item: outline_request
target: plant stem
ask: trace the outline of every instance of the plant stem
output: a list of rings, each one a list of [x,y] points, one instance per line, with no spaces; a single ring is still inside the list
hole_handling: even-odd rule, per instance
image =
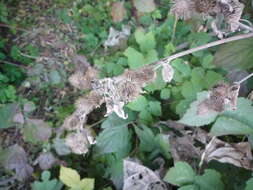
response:
[[[242,34],[228,38],[219,40],[205,44],[205,45],[200,46],[184,51],[180,52],[162,59],[157,62],[154,63],[156,66],[157,64],[156,69],[160,67],[162,64],[167,62],[168,63],[177,58],[184,57],[182,56],[188,55],[192,53],[206,49],[212,47],[223,44],[239,40],[253,37],[253,32],[245,34]]]
[[[8,61],[2,60],[0,60],[0,63],[6,64],[14,66],[19,67],[23,69],[27,69],[27,67],[25,66],[16,64]]]
[[[244,78],[237,82],[234,83],[239,84],[240,84],[247,80],[251,77],[253,76],[253,73],[250,74]]]

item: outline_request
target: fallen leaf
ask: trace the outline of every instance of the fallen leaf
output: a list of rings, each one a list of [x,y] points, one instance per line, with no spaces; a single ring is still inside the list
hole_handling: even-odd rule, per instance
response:
[[[65,140],[65,144],[70,148],[73,153],[79,154],[83,154],[87,153],[91,144],[94,144],[94,138],[91,134],[91,133],[88,129],[84,129],[81,131],[75,132],[68,134]]]
[[[15,114],[13,118],[13,122],[15,123],[24,124],[25,121],[24,118],[23,114],[20,112],[16,114]]]
[[[39,164],[40,168],[43,170],[47,170],[51,168],[56,162],[57,160],[51,152],[44,152],[46,153],[41,153],[37,159],[36,159],[34,163],[35,165],[38,164]]]
[[[50,126],[42,120],[36,119],[27,119],[26,125],[24,127],[22,131],[24,140],[35,144],[48,141],[51,136],[52,132],[52,130]]]
[[[15,115],[18,108],[18,105],[16,104],[7,104],[2,107],[0,107],[0,116],[1,114],[0,121],[0,129],[2,128],[6,128],[11,127],[11,126],[13,123],[13,118]]]
[[[64,139],[56,138],[55,140],[54,138],[53,145],[53,146],[57,154],[61,156],[63,155],[67,155],[71,153],[71,152],[70,148],[66,145]]]
[[[145,13],[149,13],[155,10],[156,8],[156,6],[154,0],[133,0],[134,5],[136,9],[140,12]]]
[[[137,190],[166,190],[167,188],[165,184],[163,182],[153,171],[146,167],[138,163],[132,161],[124,160],[124,164],[123,162],[124,168],[124,183],[123,190],[130,190],[128,189]]]
[[[28,164],[28,160],[27,155],[23,148],[17,144],[14,145],[0,152],[0,162],[6,170],[14,170],[15,172],[15,176],[19,181],[23,181],[28,179],[32,174],[33,172],[33,168]]]
[[[230,144],[220,140],[215,137],[213,137],[213,138],[206,147],[203,156],[202,160],[206,160],[204,161],[209,162],[212,160],[216,160],[223,163],[229,163],[234,165],[238,167],[247,168],[245,169],[253,170],[252,163],[252,156],[250,143],[246,142],[238,143],[232,143]]]
[[[124,2],[114,2],[112,6],[111,15],[114,22],[120,22],[125,18],[126,14],[126,10],[124,6]]]

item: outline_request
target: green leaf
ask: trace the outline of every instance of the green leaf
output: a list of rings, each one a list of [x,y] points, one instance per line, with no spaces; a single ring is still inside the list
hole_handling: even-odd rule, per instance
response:
[[[246,125],[253,129],[253,118],[251,114],[248,113],[253,113],[253,110],[252,101],[248,99],[244,98],[238,98],[237,104],[237,108],[236,110],[226,111],[222,114],[224,116],[236,119],[236,120],[240,121]]]
[[[173,67],[175,69],[181,73],[183,77],[189,77],[191,73],[191,69],[189,64],[184,63],[182,59],[176,59],[172,61],[171,64]]]
[[[208,89],[212,88],[212,87],[220,81],[222,81],[224,79],[222,75],[218,73],[211,70],[209,72],[208,70],[205,76],[205,88]]]
[[[113,115],[112,117],[109,117],[111,122],[105,121],[106,123],[102,125],[104,129],[98,136],[96,140],[97,140],[96,147],[97,147],[97,151],[101,154],[117,152],[118,153],[122,156],[126,156],[129,152],[131,147],[131,143],[130,138],[131,140],[131,134],[128,129],[127,126],[129,122],[130,121],[119,120],[117,116]]]
[[[191,75],[191,82],[193,86],[194,90],[198,92],[204,89],[205,87],[205,72],[203,68],[199,67],[196,67],[192,70]]]
[[[246,39],[240,40],[226,44],[222,45],[216,52],[214,59],[214,64],[215,64],[219,67],[221,67],[226,70],[241,69],[243,70],[246,69],[252,68],[253,64],[252,65],[253,55],[253,40],[251,37],[250,39]]]
[[[153,92],[157,90],[162,90],[160,89],[166,88],[164,87],[168,84],[165,82],[164,81],[161,74],[161,68],[157,73],[157,75],[155,81],[149,84],[145,87],[145,91],[146,90],[149,92]]]
[[[158,101],[149,101],[148,105],[148,109],[151,114],[155,116],[161,116],[162,114],[161,107],[161,103]]]
[[[187,185],[185,186],[181,187],[177,190],[198,190],[198,188],[194,185]]]
[[[148,64],[153,63],[159,60],[158,58],[158,54],[156,50],[154,49],[150,49],[152,50],[149,50],[145,56],[145,64]]]
[[[210,169],[206,169],[204,175],[200,176],[196,176],[195,179],[195,184],[198,185],[200,190],[223,190],[224,188],[224,186],[221,180],[221,175],[217,171]]]
[[[157,134],[155,137],[155,144],[160,153],[167,159],[170,159],[171,157],[170,150],[170,146],[168,138],[168,136],[164,134]]]
[[[148,105],[148,103],[147,99],[143,96],[142,95],[140,96],[135,100],[131,102],[127,105],[127,107],[134,111],[141,111],[145,109]]]
[[[196,97],[197,91],[195,90],[193,85],[192,82],[188,81],[186,81],[182,84],[181,89],[181,94],[182,94],[184,98],[189,99],[194,99]]]
[[[62,188],[63,184],[57,180],[56,179],[50,180],[50,175],[51,175],[49,171],[43,171],[42,175],[41,176],[42,181],[41,182],[37,181],[36,181],[31,185],[32,189],[33,190],[60,190]]]
[[[222,116],[218,118],[215,123],[212,127],[211,132],[211,134],[215,136],[230,135],[253,135],[253,129],[239,121],[232,118]]]
[[[139,52],[133,48],[132,47],[128,47],[125,51],[124,54],[128,59],[128,64],[131,69],[137,69],[145,65],[145,60],[143,55]]]
[[[253,188],[253,178],[251,178],[247,181],[246,185],[245,190],[252,190]]]
[[[85,178],[81,180],[80,186],[82,190],[93,190],[94,188],[94,181],[96,181],[92,178]]]
[[[179,122],[186,125],[193,126],[197,127],[209,124],[215,120],[219,113],[215,111],[211,110],[209,110],[209,112],[203,115],[197,114],[198,105],[209,96],[207,91],[204,91],[197,94],[197,100],[192,103],[191,103],[190,107],[186,112],[183,117],[183,118],[180,119]]]
[[[208,69],[212,69],[216,67],[212,62],[213,62],[214,56],[210,53],[208,53],[208,54],[204,56],[202,62],[201,63],[204,68]]]
[[[175,166],[169,169],[169,170],[166,174],[164,178],[165,181],[169,183],[174,185],[181,186],[191,184],[194,182],[195,175],[196,175],[195,173],[189,164],[185,162],[176,162]]]
[[[144,109],[144,110],[141,111],[139,115],[139,117],[142,123],[143,122],[144,124],[148,124],[153,122],[153,118],[150,112],[149,111]]]
[[[147,51],[155,49],[156,44],[155,37],[152,31],[151,31],[146,34],[144,33],[143,29],[140,29],[140,28],[136,30],[135,34],[135,38],[140,47],[141,51],[144,52],[149,52]]]
[[[76,187],[80,182],[80,176],[76,170],[62,166],[61,165],[60,171],[60,175],[59,177],[62,182],[69,187]]]
[[[156,147],[154,142],[155,138],[155,137],[152,130],[149,128],[143,125],[140,127],[136,127],[134,128],[137,135],[140,140],[140,149],[143,151],[148,152],[152,152],[155,148]]]
[[[160,93],[160,95],[161,99],[165,99],[165,100],[170,98],[171,93],[170,89],[166,88],[164,89],[162,89]]]
[[[253,117],[248,113],[253,113],[253,110],[252,101],[249,100],[244,98],[238,98],[237,104],[237,108],[236,110],[232,110],[226,111],[219,117],[213,126],[211,130],[211,133],[216,135],[218,136],[220,135],[237,134],[247,135],[248,134],[252,135],[253,129]]]
[[[0,107],[0,129],[2,128],[6,128],[11,127],[13,123],[12,120],[15,114],[18,107],[18,105],[16,104],[7,104],[2,107]]]
[[[60,83],[61,83],[61,77],[58,71],[56,70],[51,70],[49,74],[50,82],[52,85],[56,85]]]

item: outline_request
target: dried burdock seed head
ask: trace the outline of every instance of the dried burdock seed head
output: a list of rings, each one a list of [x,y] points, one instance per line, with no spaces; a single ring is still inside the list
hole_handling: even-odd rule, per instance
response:
[[[225,111],[227,105],[229,106],[228,110],[229,109],[235,110],[237,105],[237,100],[239,92],[240,86],[240,84],[234,84],[230,85],[223,82],[221,82],[213,87],[211,90],[209,98],[205,99],[204,101],[199,104],[197,112],[199,115],[203,115],[208,113],[209,110],[214,110],[212,111],[220,112]]]
[[[172,14],[176,16],[181,19],[187,20],[191,18],[193,13],[195,10],[195,5],[194,1],[190,0],[174,0],[173,5],[170,11],[171,13]]]
[[[94,80],[98,78],[98,71],[95,69],[91,67],[89,67],[85,73],[82,71],[78,71],[69,77],[69,81],[71,84],[72,85],[77,88],[83,90],[87,89],[91,89],[92,87],[92,80]]]
[[[84,154],[88,152],[89,145],[94,143],[94,139],[91,133],[88,129],[84,129],[84,130],[73,133],[68,134],[65,140],[65,144],[70,148],[73,153],[78,154]]]

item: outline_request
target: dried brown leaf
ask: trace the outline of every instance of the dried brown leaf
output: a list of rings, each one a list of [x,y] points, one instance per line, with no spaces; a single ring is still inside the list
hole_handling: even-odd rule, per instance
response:
[[[124,2],[114,2],[112,6],[111,15],[114,22],[120,22],[125,18],[126,14],[126,10],[124,6]]]
[[[138,190],[165,190],[167,189],[166,186],[160,178],[160,177],[155,174],[155,172],[154,172],[148,168],[138,163],[132,161],[124,160],[123,164],[124,170],[124,183],[123,190],[127,190],[131,189]]]
[[[249,143],[248,142],[236,143],[230,144],[220,140],[215,137],[214,137],[206,147],[204,154],[204,159],[206,162],[210,162],[212,160],[216,160],[223,163],[229,163],[235,165],[235,166],[253,170],[252,163],[252,158],[251,147]]]
[[[180,18],[181,19],[187,20],[191,18],[193,13],[194,13],[195,9],[195,5],[194,1],[190,0],[174,0],[173,5],[170,11],[171,13],[172,14]]]
[[[39,164],[40,168],[43,170],[47,170],[51,168],[57,161],[57,160],[51,152],[43,152],[45,153],[41,153],[37,159],[36,159],[34,163],[35,165],[38,164]]]
[[[73,133],[68,134],[65,140],[66,145],[70,148],[73,153],[78,154],[83,154],[87,153],[90,145],[93,144],[94,144],[94,138],[89,130],[90,129],[84,129],[84,130]]]
[[[33,168],[28,164],[28,160],[27,155],[23,148],[17,144],[16,144],[1,152],[0,158],[0,162],[4,167],[7,170],[13,170],[15,171],[15,175],[18,180],[21,181],[27,180],[32,174],[33,172]]]

